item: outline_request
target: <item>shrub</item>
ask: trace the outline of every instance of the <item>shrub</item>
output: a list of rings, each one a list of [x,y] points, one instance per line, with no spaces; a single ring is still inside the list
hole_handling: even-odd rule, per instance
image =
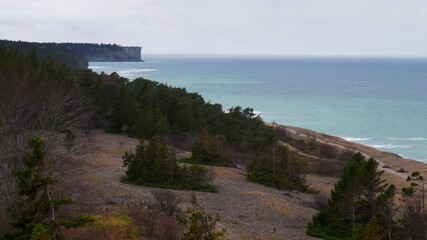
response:
[[[192,163],[211,165],[226,166],[231,166],[233,165],[231,160],[221,152],[218,142],[219,142],[216,136],[212,134],[210,134],[208,130],[204,129],[201,133],[198,140],[197,140],[192,149],[192,155],[190,159],[187,160]]]
[[[333,146],[326,144],[321,143],[323,144],[318,144],[319,152],[321,158],[327,158],[331,159],[336,157],[337,156],[337,152],[335,148]]]
[[[188,207],[186,212],[187,216],[179,214],[178,213],[177,218],[178,222],[185,226],[186,230],[183,234],[181,240],[214,240],[224,235],[226,230],[223,228],[217,231],[217,224],[221,217],[217,214],[212,214],[207,212],[197,201],[196,195],[192,194],[190,200],[191,207]]]
[[[182,231],[182,227],[177,221],[175,217],[161,214],[145,209],[131,211],[131,215],[130,215],[139,231],[139,235],[143,237],[143,239],[173,240],[178,240]]]
[[[166,214],[166,215],[171,216],[176,212],[179,210],[178,205],[183,201],[176,194],[170,191],[166,190],[155,190],[151,192],[153,196],[155,201],[155,207]]]
[[[214,175],[206,168],[195,165],[182,167],[178,166],[177,161],[173,153],[168,146],[154,139],[151,139],[148,144],[140,143],[137,147],[135,153],[131,153],[127,152],[123,157],[123,163],[124,167],[127,167],[126,176],[122,180],[123,182],[134,183],[149,186],[165,188],[180,189],[188,189],[214,192],[216,190],[212,183]]]
[[[336,158],[337,160],[345,163],[349,162],[353,157],[355,153],[355,152],[349,150],[345,150],[341,152],[336,156]]]
[[[138,230],[131,218],[121,215],[111,215],[109,216],[97,215],[92,217],[97,221],[92,224],[80,228],[74,229],[63,229],[61,233],[65,238],[67,240],[101,240],[130,239],[138,239]]]
[[[338,177],[344,167],[345,163],[344,162],[329,160],[321,160],[314,162],[312,168],[312,172],[315,174],[323,176],[329,176]]]
[[[295,157],[285,146],[281,145],[273,135],[261,145],[256,154],[249,164],[247,170],[247,176],[248,180],[277,188],[294,189],[301,191],[307,191],[308,187],[305,183],[305,178],[304,174],[305,168],[305,162]]]

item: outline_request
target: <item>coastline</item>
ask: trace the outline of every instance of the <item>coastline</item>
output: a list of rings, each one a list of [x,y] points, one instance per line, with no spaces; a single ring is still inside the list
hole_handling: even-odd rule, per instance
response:
[[[337,149],[355,152],[360,152],[367,158],[371,157],[376,159],[379,163],[380,170],[384,170],[383,176],[390,184],[394,184],[398,188],[409,186],[405,179],[413,172],[418,170],[425,179],[427,176],[427,164],[416,160],[404,158],[394,153],[379,150],[362,144],[349,141],[339,137],[303,128],[285,125],[281,125],[274,123],[265,123],[278,129],[279,128],[285,129],[286,135],[293,139],[307,141],[312,141],[313,139],[317,142],[326,144]],[[323,159],[316,159],[320,161]]]

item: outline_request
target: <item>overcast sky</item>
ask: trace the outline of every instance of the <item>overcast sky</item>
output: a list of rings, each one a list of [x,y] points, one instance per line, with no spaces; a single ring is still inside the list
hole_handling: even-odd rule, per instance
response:
[[[143,47],[143,53],[227,54],[298,55],[418,56],[427,56],[427,0],[116,0],[0,0],[0,38],[4,39],[34,41],[114,43],[125,45],[137,45]]]

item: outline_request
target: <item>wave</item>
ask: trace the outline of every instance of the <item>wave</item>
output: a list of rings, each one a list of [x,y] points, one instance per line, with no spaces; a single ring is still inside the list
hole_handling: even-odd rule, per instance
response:
[[[391,138],[387,138],[387,140],[396,141],[426,141],[427,139],[427,138],[421,137],[412,137],[408,138],[400,137],[389,137]]]
[[[158,71],[158,69],[154,69],[148,68],[146,69],[132,69],[117,71],[117,73],[122,74],[131,74],[143,72],[149,72]]]
[[[374,145],[368,145],[375,148],[388,149],[407,149],[412,147],[408,145],[401,145],[385,144],[378,144]]]
[[[349,137],[341,137],[344,139],[348,141],[354,142],[358,142],[367,141],[371,140],[371,138],[365,138]]]
[[[103,69],[106,67],[102,66],[89,66],[90,69]]]

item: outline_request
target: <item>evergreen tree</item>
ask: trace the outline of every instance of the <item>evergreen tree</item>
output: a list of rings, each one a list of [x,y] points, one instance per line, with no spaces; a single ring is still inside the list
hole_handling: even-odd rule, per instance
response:
[[[287,148],[277,141],[277,135],[270,135],[259,147],[254,157],[249,164],[247,169],[248,173],[247,176],[249,180],[269,186],[280,188],[293,189],[304,191],[308,190],[308,189],[305,183],[305,177],[303,174],[303,162],[294,158]]]
[[[157,183],[161,182],[171,184],[175,184],[174,180],[177,180],[176,175],[178,174],[176,170],[178,168],[175,156],[171,153],[166,145],[159,142],[155,139],[151,139],[146,145],[143,141],[137,146],[135,153],[126,152],[123,158],[124,167],[127,167],[126,173],[127,179],[141,183]]]
[[[42,140],[38,138],[34,137],[29,140],[29,146],[32,152],[23,156],[22,161],[25,165],[25,169],[14,173],[19,191],[19,200],[17,204],[20,211],[17,217],[11,224],[14,230],[4,235],[6,239],[23,239],[21,240],[31,239],[35,236],[49,236],[49,238],[56,238],[56,230],[59,226],[55,216],[55,211],[58,206],[71,202],[68,198],[61,198],[57,199],[53,198],[51,191],[51,186],[56,183],[52,178],[46,175],[45,168],[45,152]]]
[[[406,181],[411,183],[411,187],[413,191],[414,194],[415,190],[419,190],[421,196],[422,208],[423,213],[425,214],[425,185],[426,183],[423,176],[417,171],[413,172],[412,172],[410,176],[407,177]]]
[[[381,179],[381,175],[383,174],[384,170],[378,170],[379,163],[372,158],[369,158],[363,165],[361,171],[362,175],[361,177],[362,185],[366,187],[363,192],[364,202],[368,210],[365,219],[369,219],[373,218],[376,211],[376,203],[375,199],[376,197],[376,193],[383,192],[387,185],[384,179]]]
[[[192,149],[192,155],[190,161],[193,163],[212,165],[219,165],[228,166],[233,165],[231,161],[228,157],[221,153],[219,146],[218,148],[217,138],[212,134],[210,134],[208,129],[204,128],[201,132],[199,138],[194,145]]]
[[[192,193],[190,200],[191,207],[187,208],[186,212],[188,216],[180,214],[177,215],[177,219],[181,224],[185,226],[185,231],[180,239],[185,240],[213,240],[217,239],[221,237],[225,234],[226,230],[222,228],[218,230],[217,228],[217,224],[221,217],[217,214],[212,214],[207,212],[198,202],[196,196]]]
[[[373,217],[367,224],[359,225],[352,231],[352,234],[350,238],[352,240],[383,240],[387,237],[386,230],[380,225],[379,225],[376,217]]]
[[[328,239],[346,239],[350,236],[352,232],[371,227],[375,229],[377,224],[386,232],[390,235],[393,223],[392,217],[393,211],[393,200],[395,193],[395,187],[392,185],[388,186],[381,178],[383,171],[378,171],[378,163],[372,158],[366,160],[361,153],[357,153],[345,167],[342,172],[339,180],[335,185],[328,203],[327,207],[314,216],[312,220],[308,225],[307,234]]]
[[[208,169],[193,164],[191,167],[184,166],[182,167],[178,166],[176,158],[170,148],[165,144],[153,138],[147,143],[141,142],[137,147],[135,153],[126,152],[123,158],[123,166],[126,167],[126,177],[123,178],[123,181],[145,185],[169,188],[190,189],[208,191],[216,191],[215,187],[211,185],[213,176]]]

